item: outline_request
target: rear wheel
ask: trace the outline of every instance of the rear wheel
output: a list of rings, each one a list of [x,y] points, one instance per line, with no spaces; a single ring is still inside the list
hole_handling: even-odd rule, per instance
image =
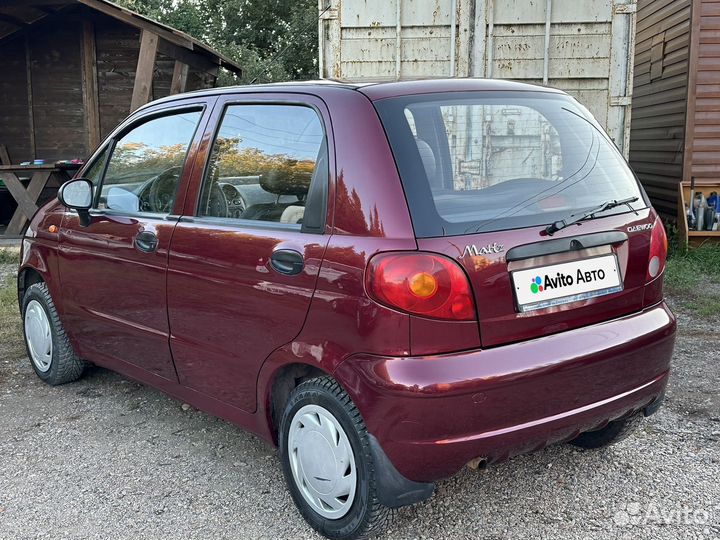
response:
[[[393,510],[381,504],[377,497],[376,469],[365,425],[355,405],[334,379],[324,376],[303,382],[291,394],[281,421],[279,437],[280,453],[284,474],[294,501],[303,517],[315,530],[332,539],[364,538],[379,533],[388,525],[394,514]]]
[[[53,385],[57,385],[77,380],[82,374],[86,364],[76,356],[58,316],[53,302],[45,283],[35,283],[26,290],[23,299],[23,327],[27,352],[34,370],[38,377],[47,383]]]
[[[632,417],[609,422],[608,425],[598,430],[586,432],[581,434],[569,443],[586,449],[595,449],[605,447],[614,444],[623,440],[633,433],[639,426],[643,418],[642,414],[636,414]]]

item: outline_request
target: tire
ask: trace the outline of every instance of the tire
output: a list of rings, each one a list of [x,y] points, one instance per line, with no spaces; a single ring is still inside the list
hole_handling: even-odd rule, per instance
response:
[[[581,434],[570,442],[570,444],[586,449],[599,449],[614,444],[623,440],[633,433],[639,426],[643,418],[641,412],[631,417],[609,422],[608,425],[598,430],[586,432]]]
[[[36,283],[28,287],[23,297],[22,308],[23,330],[28,357],[37,376],[42,380],[51,385],[58,385],[74,381],[81,377],[86,365],[84,361],[78,358],[70,344],[45,283]]]
[[[376,465],[372,456],[367,430],[359,412],[345,391],[328,375],[301,382],[291,393],[280,423],[279,444],[283,472],[292,497],[303,518],[319,533],[331,539],[344,539],[365,538],[379,534],[390,524],[395,514],[395,510],[382,505],[377,498]],[[331,504],[320,502],[315,485],[339,497],[323,495]],[[353,474],[355,487],[340,491],[343,486],[352,485]],[[301,486],[302,479],[310,481]]]

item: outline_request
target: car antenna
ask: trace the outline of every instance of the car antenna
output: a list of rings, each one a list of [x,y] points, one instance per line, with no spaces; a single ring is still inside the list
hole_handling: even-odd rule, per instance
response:
[[[251,85],[255,84],[260,75],[267,73],[277,60],[281,58],[294,43],[290,42],[280,51],[267,62],[264,68],[259,71],[253,79],[248,83]],[[329,3],[327,7],[321,11],[317,19],[312,22],[313,23],[307,25],[301,30],[300,35],[304,35],[309,29],[312,25],[317,23],[322,17],[331,7],[333,3]]]

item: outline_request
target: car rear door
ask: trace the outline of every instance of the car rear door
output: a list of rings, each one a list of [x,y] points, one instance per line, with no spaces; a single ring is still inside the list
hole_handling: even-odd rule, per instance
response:
[[[126,123],[109,139],[84,172],[94,184],[94,204],[87,227],[82,225],[76,213],[68,211],[64,216],[59,237],[59,267],[64,309],[64,323],[81,357],[115,366],[120,362],[127,362],[169,380],[177,380],[169,347],[166,294],[167,256],[171,238],[184,197],[185,180],[190,171],[189,163],[208,117],[213,98],[156,109]]]
[[[549,92],[450,92],[442,94],[398,97],[375,102],[389,136],[404,185],[420,250],[446,254],[463,265],[474,293],[482,345],[488,347],[530,339],[623,316],[644,308],[647,285],[657,276],[648,275],[651,233],[657,218],[628,166],[588,112],[573,99]],[[609,201],[627,201],[555,232],[548,225],[581,216]]]
[[[466,270],[476,298],[482,344],[487,347],[539,337],[619,317],[642,309],[645,292],[650,230],[627,234],[627,229],[640,224],[653,224],[655,216],[651,209],[642,209],[637,214],[627,213],[586,222],[580,231],[575,228],[556,234],[556,244],[543,239],[543,228],[470,235],[448,239],[418,239],[418,249],[444,253],[460,262]],[[587,287],[580,287],[584,291],[573,296],[579,271],[583,277],[589,272]],[[592,285],[600,270],[603,279]],[[546,290],[546,283],[556,285],[555,289]],[[568,277],[574,282],[568,285]],[[616,279],[611,275],[616,270]]]
[[[249,412],[255,412],[257,375],[264,360],[277,348],[293,340],[303,327],[328,239],[325,230],[330,175],[333,154],[328,113],[322,101],[309,95],[273,94],[230,95],[219,98],[211,121],[216,127],[203,142],[183,214],[174,233],[169,256],[168,301],[172,353],[182,384]]]

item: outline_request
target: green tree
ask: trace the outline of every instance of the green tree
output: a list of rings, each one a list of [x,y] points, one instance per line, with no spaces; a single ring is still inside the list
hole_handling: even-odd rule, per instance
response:
[[[303,80],[317,77],[317,23],[318,13],[316,0],[118,0],[123,6],[178,29],[211,46],[239,63],[244,69],[243,77],[239,81],[228,74],[221,74],[218,84],[248,83],[254,79],[258,82],[269,82],[283,80]]]

